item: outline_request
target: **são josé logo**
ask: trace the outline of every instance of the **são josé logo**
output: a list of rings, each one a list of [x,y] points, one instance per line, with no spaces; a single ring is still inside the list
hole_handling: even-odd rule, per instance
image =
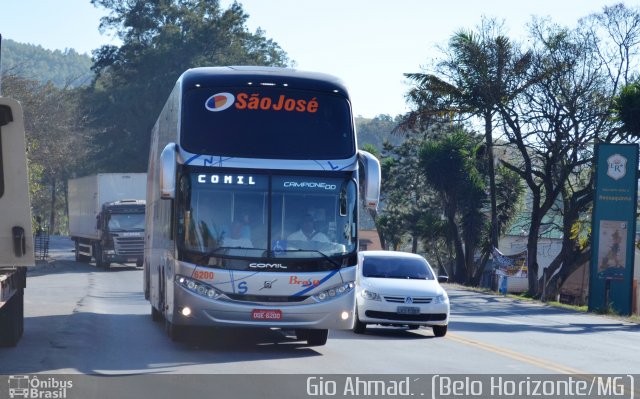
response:
[[[223,92],[219,93],[213,95],[206,100],[205,105],[206,109],[213,112],[217,112],[225,110],[232,106],[235,100],[234,94]]]

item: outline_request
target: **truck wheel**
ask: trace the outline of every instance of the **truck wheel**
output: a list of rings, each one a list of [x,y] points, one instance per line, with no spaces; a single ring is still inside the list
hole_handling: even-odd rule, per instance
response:
[[[24,297],[23,290],[21,287],[14,295],[0,310],[0,347],[15,347],[23,333],[24,327]]]
[[[91,259],[88,256],[80,254],[80,248],[79,241],[76,240],[75,243],[75,260],[78,262],[86,263],[90,262]]]
[[[107,269],[110,267],[110,262],[105,262],[103,259],[103,253],[102,249],[101,244],[98,243],[94,245],[94,256],[96,260],[96,265],[98,268],[102,268]]]

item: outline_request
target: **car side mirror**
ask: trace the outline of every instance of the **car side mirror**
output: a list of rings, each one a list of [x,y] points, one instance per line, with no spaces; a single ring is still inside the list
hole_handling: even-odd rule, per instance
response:
[[[449,277],[445,275],[440,275],[442,276],[438,276],[438,282],[443,283],[447,283],[449,278]]]

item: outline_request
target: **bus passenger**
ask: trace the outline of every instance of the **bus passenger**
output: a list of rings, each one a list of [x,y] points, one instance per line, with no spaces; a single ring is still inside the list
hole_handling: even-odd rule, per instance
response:
[[[249,248],[253,248],[252,242],[247,238],[243,236],[243,223],[239,220],[237,220],[232,223],[230,231],[223,239],[222,246],[225,247],[234,247]]]

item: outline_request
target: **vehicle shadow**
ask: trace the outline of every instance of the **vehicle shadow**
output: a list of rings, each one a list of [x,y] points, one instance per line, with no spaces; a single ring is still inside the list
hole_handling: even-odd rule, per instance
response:
[[[26,275],[35,277],[52,274],[77,273],[109,273],[136,270],[144,270],[135,266],[135,264],[122,264],[112,263],[109,269],[100,268],[96,267],[95,262],[90,263],[78,262],[71,260],[60,259],[47,262],[39,262],[33,267],[29,267]]]
[[[209,373],[219,365],[226,364],[226,372],[244,373],[243,369],[237,363],[283,359],[295,359],[322,356],[314,348],[307,346],[306,341],[297,341],[292,332],[266,329],[238,329],[234,328],[193,330],[185,341],[174,342],[166,335],[163,322],[153,323],[150,315],[118,314],[103,314],[84,312],[77,312],[67,315],[25,317],[25,331],[22,339],[15,348],[0,348],[0,374],[27,374],[44,372],[119,375],[181,372],[186,373]]]
[[[411,329],[404,327],[397,327],[377,325],[368,325],[364,333],[362,334],[357,334],[350,330],[340,331],[332,331],[333,334],[341,339],[372,340],[427,340],[435,338],[430,327],[421,327],[418,329]]]

